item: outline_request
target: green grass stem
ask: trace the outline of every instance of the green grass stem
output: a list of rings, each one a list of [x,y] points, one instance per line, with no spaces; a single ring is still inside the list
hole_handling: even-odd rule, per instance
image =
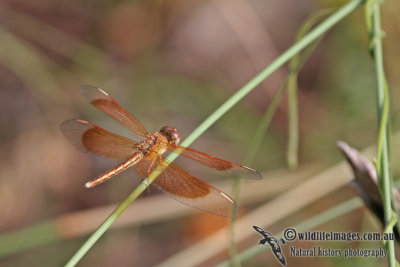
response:
[[[374,60],[377,83],[377,100],[378,120],[379,130],[376,167],[379,185],[383,200],[384,212],[384,217],[387,233],[393,233],[392,193],[392,187],[390,167],[388,122],[389,110],[389,94],[386,81],[383,64],[382,40],[382,32],[380,22],[380,1],[368,1],[366,5],[366,24],[370,40],[370,45],[369,47]],[[390,267],[396,266],[394,243],[393,239],[387,242],[388,256],[388,262]],[[387,227],[391,225],[392,227]]]

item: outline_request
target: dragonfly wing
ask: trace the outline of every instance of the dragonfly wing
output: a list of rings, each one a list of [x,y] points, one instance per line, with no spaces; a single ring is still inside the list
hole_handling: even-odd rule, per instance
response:
[[[152,184],[169,196],[184,204],[197,208],[210,213],[222,216],[229,217],[231,216],[230,212],[232,207],[235,207],[235,203],[228,195],[186,172],[174,164],[170,164],[156,179]],[[163,164],[161,157],[154,158],[146,157],[137,164],[136,171],[143,178],[147,177],[150,172],[155,169],[158,165]]]
[[[180,155],[190,159],[198,162],[211,168],[215,169],[219,171],[224,171],[241,177],[255,179],[262,179],[261,174],[257,171],[248,167],[228,161],[215,157],[209,155],[198,151],[193,149],[188,148],[170,144],[168,144],[168,150],[171,152],[176,149],[182,151]]]
[[[146,136],[148,132],[143,126],[136,118],[126,111],[110,96],[106,92],[99,88],[89,85],[81,85],[81,91],[83,96],[94,106],[101,111],[105,113],[129,129],[135,134],[142,137]]]
[[[101,155],[114,160],[125,160],[135,153],[136,149],[136,142],[133,141],[121,136],[112,133],[92,123],[78,119],[72,119],[64,122],[60,125],[60,129],[70,142],[78,149],[83,152],[90,152]]]

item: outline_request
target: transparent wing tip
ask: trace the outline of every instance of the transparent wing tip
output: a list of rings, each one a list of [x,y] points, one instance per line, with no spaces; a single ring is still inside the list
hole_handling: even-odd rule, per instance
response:
[[[251,168],[245,166],[241,166],[247,171],[243,174],[244,177],[253,179],[260,180],[263,178],[260,172],[257,171]]]
[[[84,84],[82,85],[80,85],[80,89],[81,93],[84,97],[84,98],[90,102],[98,98],[104,98],[109,96],[107,92],[106,92],[100,88],[95,86]]]

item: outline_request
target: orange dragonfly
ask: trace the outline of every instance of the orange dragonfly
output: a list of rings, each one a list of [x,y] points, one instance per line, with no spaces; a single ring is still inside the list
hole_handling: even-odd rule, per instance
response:
[[[182,156],[198,162],[211,168],[248,178],[261,179],[260,173],[250,168],[238,164],[214,157],[192,149],[179,146],[180,136],[176,128],[165,126],[158,132],[148,132],[137,119],[122,108],[114,99],[101,89],[90,85],[81,85],[81,93],[92,105],[129,129],[136,135],[143,138],[139,143],[107,131],[92,123],[79,119],[67,120],[60,125],[60,129],[73,145],[82,152],[90,152],[101,155],[114,160],[121,161],[118,165],[85,184],[86,188],[91,188],[107,180],[130,167],[136,165],[136,173],[144,180],[158,165],[165,166],[162,155],[166,152],[171,152],[179,148]],[[230,207],[236,203],[228,195],[186,172],[171,162],[152,184],[171,197],[183,203],[210,213],[230,217]]]

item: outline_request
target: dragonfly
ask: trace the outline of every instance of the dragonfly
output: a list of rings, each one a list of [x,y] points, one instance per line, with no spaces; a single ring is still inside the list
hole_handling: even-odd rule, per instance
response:
[[[157,132],[148,132],[136,118],[121,107],[110,95],[100,88],[89,85],[81,85],[81,92],[85,99],[95,107],[126,127],[134,134],[143,139],[138,142],[108,131],[90,122],[80,119],[71,119],[61,123],[60,128],[65,137],[79,150],[83,152],[91,152],[119,162],[115,167],[101,174],[85,184],[85,188],[91,188],[107,180],[135,165],[135,171],[141,179],[146,179],[153,170],[160,166],[165,168],[152,184],[169,196],[182,203],[216,215],[231,217],[231,208],[237,206],[230,196],[205,182],[193,176],[176,165],[164,160],[163,155],[167,152],[180,151],[181,156],[188,158],[213,169],[242,177],[254,179],[262,179],[261,174],[254,169],[209,155],[190,148],[179,146],[180,140],[180,135],[177,129],[170,126],[164,126]]]

